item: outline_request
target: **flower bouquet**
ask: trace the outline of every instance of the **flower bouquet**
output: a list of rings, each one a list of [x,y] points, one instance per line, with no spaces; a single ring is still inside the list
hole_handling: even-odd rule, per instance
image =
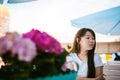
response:
[[[54,38],[45,32],[42,32],[38,30],[34,29],[33,29],[29,32],[25,33],[21,35],[16,32],[12,32],[6,33],[6,35],[0,38],[0,55],[2,58],[5,64],[5,66],[2,66],[0,70],[0,78],[6,79],[9,78],[11,79],[24,78],[26,79],[31,78],[29,79],[34,78],[34,79],[36,78],[40,80],[58,80],[58,78],[62,78],[64,80],[76,80],[76,72],[72,73],[68,70],[66,69],[65,64],[66,57],[69,53],[64,49],[63,49],[58,41]]]

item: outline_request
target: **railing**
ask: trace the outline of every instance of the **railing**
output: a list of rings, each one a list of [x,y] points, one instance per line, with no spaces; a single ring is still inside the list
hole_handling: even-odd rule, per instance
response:
[[[120,80],[120,61],[108,61],[104,66],[103,70],[104,76],[106,80]]]

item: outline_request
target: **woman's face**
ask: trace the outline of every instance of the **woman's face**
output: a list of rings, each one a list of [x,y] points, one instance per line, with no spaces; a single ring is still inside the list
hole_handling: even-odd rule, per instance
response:
[[[94,47],[95,43],[95,41],[94,37],[91,32],[87,31],[85,35],[82,37],[81,36],[80,44],[81,50],[86,50],[84,51],[90,50]]]

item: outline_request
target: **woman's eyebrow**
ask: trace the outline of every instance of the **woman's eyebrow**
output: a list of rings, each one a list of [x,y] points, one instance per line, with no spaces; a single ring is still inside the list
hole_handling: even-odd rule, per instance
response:
[[[87,36],[91,36],[89,35],[84,35]]]
[[[86,37],[90,37],[90,36],[94,38],[94,36],[89,35],[85,35]]]

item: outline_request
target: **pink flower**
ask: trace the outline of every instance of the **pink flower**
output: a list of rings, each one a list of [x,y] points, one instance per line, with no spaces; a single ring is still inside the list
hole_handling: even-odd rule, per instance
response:
[[[7,32],[5,36],[0,38],[0,55],[1,55],[7,51],[10,51],[14,43],[15,42],[19,40],[20,39],[20,35],[19,34],[15,32],[11,33],[9,32],[8,34]]]
[[[12,48],[12,56],[16,55],[17,54],[18,55],[18,59],[22,61],[31,62],[37,54],[36,53],[36,47],[34,42],[33,42],[29,39],[21,39],[15,43],[14,44]]]
[[[37,30],[32,29],[31,31],[25,34],[23,34],[23,38],[29,38],[35,42],[38,49],[48,53],[52,53],[61,54],[62,52],[63,51],[61,46],[59,42],[55,39],[49,35],[45,32],[41,32]]]
[[[12,32],[10,33],[11,32],[8,33],[3,37],[0,38],[0,56],[5,55],[3,54],[8,54],[5,52],[8,52],[8,50],[11,56],[9,57],[15,57],[13,56],[18,55],[19,60],[30,62],[37,54],[36,53],[36,48],[35,44],[32,40],[28,39],[22,39],[18,33],[16,32]]]
[[[62,48],[60,43],[54,38],[45,32],[42,32],[38,30],[32,29],[31,31],[24,34],[20,36],[18,33],[14,32],[8,33],[3,37],[0,38],[0,55],[5,63],[6,66],[8,63],[8,66],[1,67],[7,72],[8,68],[13,71],[11,72],[16,75],[24,75],[23,74],[24,71],[25,74],[30,75],[34,73],[36,73],[35,76],[38,77],[41,76],[39,77],[51,76],[55,74],[55,75],[63,73],[64,73],[65,69],[66,71],[65,63],[66,65],[65,60],[67,55],[68,55],[67,51],[63,48]],[[17,74],[16,71],[16,70],[18,71],[20,70],[20,74]],[[44,67],[47,66],[46,65],[50,67],[48,68]],[[22,73],[21,70],[23,71]],[[32,77],[34,77],[33,75]],[[28,73],[25,73],[26,72]],[[37,76],[36,75],[37,73]]]

